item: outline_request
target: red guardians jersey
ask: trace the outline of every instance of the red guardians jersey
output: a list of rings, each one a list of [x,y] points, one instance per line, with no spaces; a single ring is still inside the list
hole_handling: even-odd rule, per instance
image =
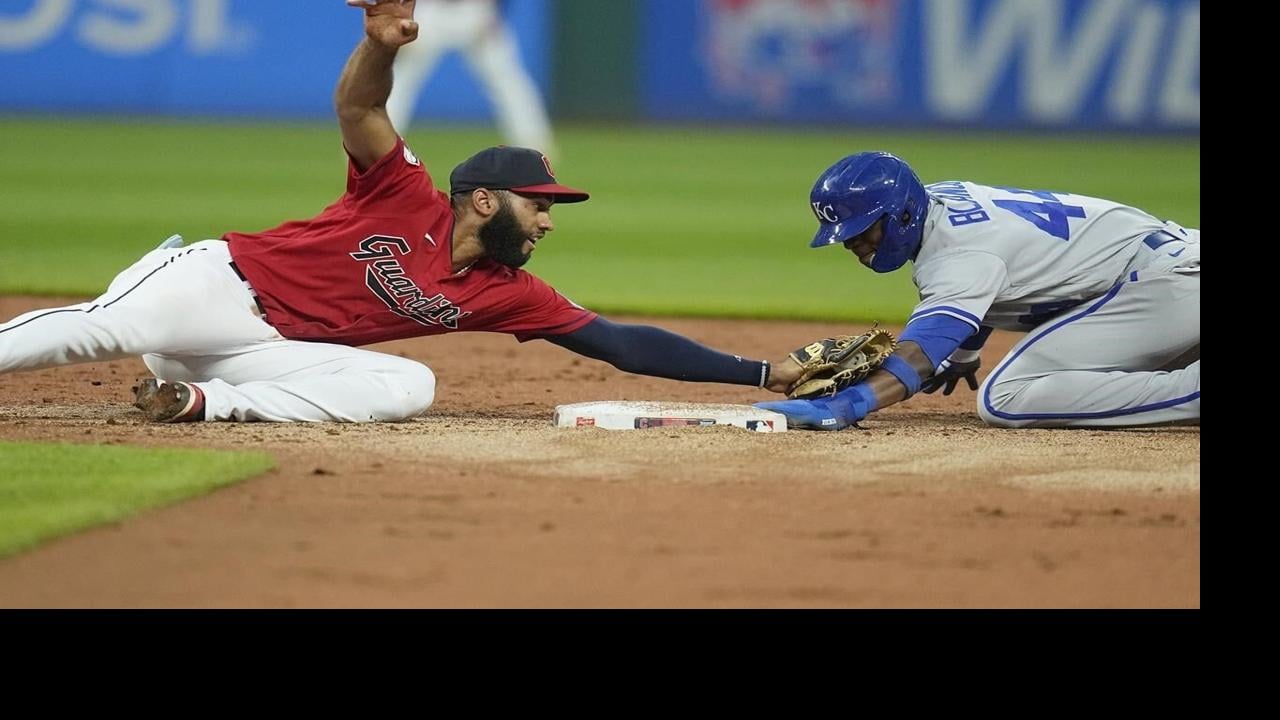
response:
[[[358,346],[377,342],[458,331],[486,331],[512,333],[521,339],[572,332],[589,323],[597,315],[578,306],[526,271],[508,268],[485,258],[455,275],[451,266],[452,215],[448,195],[436,189],[430,176],[401,139],[393,150],[362,173],[350,166],[345,194],[314,219],[290,222],[259,233],[226,233],[234,263],[259,297],[267,321],[287,338]]]

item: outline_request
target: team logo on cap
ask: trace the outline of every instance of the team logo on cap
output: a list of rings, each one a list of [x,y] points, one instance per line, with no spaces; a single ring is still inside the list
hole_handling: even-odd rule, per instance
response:
[[[547,172],[554,180],[555,174],[550,164],[549,160],[545,154],[540,154],[541,159]]]
[[[820,221],[824,221],[830,223],[838,222],[839,217],[834,208],[831,204],[822,204],[819,202],[812,202],[811,204],[815,215]]]

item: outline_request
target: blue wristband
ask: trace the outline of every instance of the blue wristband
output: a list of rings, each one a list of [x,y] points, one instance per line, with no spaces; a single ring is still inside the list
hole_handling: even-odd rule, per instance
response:
[[[877,407],[876,397],[871,388],[864,383],[859,383],[840,392],[827,401],[828,409],[846,423],[854,423],[863,419]]]
[[[859,383],[848,389],[856,398],[855,404],[861,405],[861,417],[864,417],[878,407],[876,396],[870,387],[864,383]]]
[[[920,388],[922,380],[918,372],[907,362],[897,355],[892,355],[883,363],[882,368],[895,376],[906,388],[908,398],[914,395]]]

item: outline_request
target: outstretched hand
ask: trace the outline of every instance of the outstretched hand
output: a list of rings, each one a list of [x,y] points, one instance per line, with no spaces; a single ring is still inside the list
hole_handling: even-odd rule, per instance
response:
[[[789,428],[823,430],[840,430],[853,425],[867,416],[871,409],[861,392],[855,386],[841,391],[832,397],[809,399],[798,399],[755,403],[755,407],[780,413],[786,417]]]
[[[828,402],[823,399],[807,400],[795,400],[760,402],[753,405],[758,408],[780,413],[786,417],[788,429],[841,430],[853,423],[832,410]]]
[[[388,48],[397,48],[416,40],[420,26],[413,19],[416,0],[346,0],[347,6],[365,9],[365,32],[370,39]]]

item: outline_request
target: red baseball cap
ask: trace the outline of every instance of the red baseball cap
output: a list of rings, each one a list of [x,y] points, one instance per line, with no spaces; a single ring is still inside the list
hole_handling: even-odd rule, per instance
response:
[[[509,190],[522,193],[552,196],[559,203],[585,202],[589,197],[588,192],[559,184],[556,180],[548,160],[544,154],[534,149],[508,146],[495,146],[480,151],[455,167],[450,176],[451,194],[470,191],[481,188]]]

